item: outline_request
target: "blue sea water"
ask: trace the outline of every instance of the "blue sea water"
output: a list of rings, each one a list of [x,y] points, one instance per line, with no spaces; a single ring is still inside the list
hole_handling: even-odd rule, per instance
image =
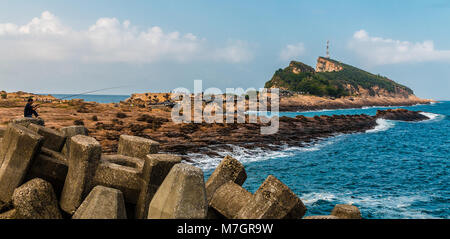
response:
[[[53,94],[51,95],[59,99],[71,100],[72,99],[82,99],[87,102],[110,103],[118,103],[130,97],[129,95],[98,95],[88,94],[80,95],[60,94]]]
[[[294,117],[301,114],[306,116],[344,114],[362,114],[375,115],[378,109],[401,108],[426,112],[433,119],[423,122],[406,122],[379,120],[376,128],[365,133],[342,135],[322,140],[308,147],[302,148],[289,148],[276,152],[268,152],[236,148],[232,155],[244,163],[248,177],[243,187],[254,193],[269,174],[274,175],[287,185],[302,199],[308,210],[307,215],[329,215],[335,204],[352,204],[359,207],[364,218],[374,219],[417,218],[450,218],[450,101],[430,105],[421,105],[409,107],[370,107],[362,109],[330,110],[311,112],[284,112],[279,115]],[[197,165],[204,168],[206,179],[221,159],[203,158]]]

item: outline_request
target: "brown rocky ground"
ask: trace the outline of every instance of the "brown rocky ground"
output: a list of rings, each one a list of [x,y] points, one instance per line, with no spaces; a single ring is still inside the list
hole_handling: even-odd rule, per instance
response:
[[[331,116],[324,116],[311,118],[300,116],[296,118],[281,117],[278,133],[271,135],[261,135],[259,128],[265,124],[254,124],[250,123],[240,124],[217,124],[196,124],[192,123],[186,124],[176,124],[171,121],[170,116],[171,109],[167,107],[155,109],[145,108],[124,103],[116,104],[104,104],[73,100],[69,101],[53,101],[53,103],[43,103],[38,111],[46,126],[55,129],[76,124],[83,124],[89,129],[90,135],[94,137],[100,142],[105,153],[117,152],[118,139],[121,134],[139,136],[152,139],[161,143],[161,151],[184,155],[190,153],[200,153],[213,156],[217,155],[214,148],[226,149],[230,145],[235,145],[247,148],[262,148],[275,150],[285,145],[294,146],[302,146],[319,138],[327,137],[340,133],[363,132],[376,126],[376,118],[380,117],[397,120],[422,120],[427,118],[415,112],[400,110],[391,110],[379,112],[378,116],[357,115]],[[25,103],[23,99],[9,98],[0,100],[0,127],[5,127],[7,123],[16,118],[22,117]]]

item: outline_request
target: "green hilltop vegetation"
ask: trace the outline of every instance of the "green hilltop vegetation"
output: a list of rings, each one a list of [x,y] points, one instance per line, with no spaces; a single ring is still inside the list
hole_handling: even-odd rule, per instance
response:
[[[300,93],[320,96],[338,97],[356,95],[359,93],[353,91],[359,87],[366,89],[372,97],[378,93],[372,88],[376,87],[383,89],[390,93],[396,94],[402,92],[408,94],[413,94],[413,91],[407,87],[397,83],[383,76],[373,74],[349,65],[330,59],[326,60],[342,67],[342,70],[330,72],[317,72],[311,67],[299,62],[293,61],[288,68],[277,70],[270,81],[266,82],[265,88],[272,88],[274,87]],[[293,72],[295,67],[298,72]]]

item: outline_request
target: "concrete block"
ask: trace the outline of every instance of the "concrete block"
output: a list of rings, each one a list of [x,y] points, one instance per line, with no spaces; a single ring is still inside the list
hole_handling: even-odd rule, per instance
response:
[[[33,161],[31,166],[27,173],[26,180],[30,180],[34,178],[40,178],[47,181],[52,184],[53,188],[58,198],[61,193],[64,185],[68,170],[68,162],[64,155],[58,152],[53,151],[46,148],[41,148],[41,153],[37,155]]]
[[[91,137],[80,135],[71,137],[70,149],[68,161],[69,168],[61,196],[60,203],[61,208],[66,212],[70,214],[73,214],[90,191],[94,185],[94,178],[97,167],[100,161],[101,153],[102,149],[98,141]]]
[[[23,118],[18,118],[13,120],[12,123],[17,124],[22,126],[27,127],[31,124],[41,125],[44,126],[45,124],[44,120],[40,118],[35,118],[21,117]]]
[[[127,219],[124,200],[123,195],[121,191],[116,189],[100,186],[95,186],[77,210],[71,219]]]
[[[306,208],[300,199],[284,184],[275,177],[270,175],[259,188],[255,193],[250,201],[241,209],[236,217],[238,219],[301,219],[306,212]]]
[[[359,219],[363,218],[361,216],[360,209],[359,211],[358,207],[351,205],[339,204],[335,206],[331,213],[331,215],[338,217],[340,219]]]
[[[94,180],[94,184],[117,189],[121,191],[124,195],[125,201],[136,205],[137,200],[141,187],[141,176],[144,164],[143,159],[129,157],[121,155],[102,155],[100,163],[95,173]]]
[[[11,219],[17,219],[16,216],[16,210],[14,209],[8,211],[7,212],[1,213],[0,214],[0,220]]]
[[[33,159],[40,148],[43,138],[44,137],[38,135],[34,132],[22,126],[14,124],[9,124],[5,133],[4,140],[2,144],[0,159],[0,201],[6,202],[10,201],[15,188],[21,185],[31,164]]]
[[[13,201],[14,209],[16,209],[16,219],[62,219],[62,217],[58,206],[58,202],[56,196],[50,183],[38,178],[36,178],[24,184],[15,190],[13,196]]]
[[[34,124],[29,124],[28,128],[40,135],[43,136],[43,140],[42,147],[43,147],[59,152],[61,151],[64,144],[66,140],[66,138],[64,135],[57,131],[46,127]]]
[[[63,147],[62,152],[64,155],[68,156],[69,152],[70,144],[71,141],[69,139],[74,136],[79,135],[81,135],[88,136],[88,132],[89,133],[87,128],[83,126],[70,126],[68,127],[64,127],[60,129],[60,131],[67,139]]]
[[[252,199],[252,194],[239,185],[230,181],[217,189],[214,194],[210,202],[210,207],[212,207],[215,211],[219,213],[226,218],[231,219],[235,218],[240,210]]]
[[[176,164],[170,171],[154,196],[149,206],[148,219],[203,219],[207,217],[208,206],[206,196],[206,192],[202,170],[193,166],[185,164]]]
[[[150,154],[146,156],[146,157],[142,174],[142,182],[139,196],[136,207],[136,219],[145,219],[148,214],[148,207],[154,195],[172,168],[176,164],[181,163],[181,157],[173,155],[167,154]]]
[[[147,154],[154,154],[158,153],[159,149],[159,143],[155,141],[148,139],[140,137],[135,136],[121,135],[119,140],[118,147],[118,154],[119,154],[131,157],[135,157],[145,159]]]
[[[64,127],[60,129],[60,131],[64,136],[68,137],[72,137],[78,135],[83,135],[88,136],[88,132],[89,133],[87,128],[83,126],[67,126],[69,127]]]
[[[210,201],[216,189],[228,182],[231,181],[241,186],[245,181],[247,177],[245,169],[243,165],[239,161],[235,159],[230,156],[226,156],[222,161],[217,167],[208,179],[206,183],[206,187],[208,203]]]

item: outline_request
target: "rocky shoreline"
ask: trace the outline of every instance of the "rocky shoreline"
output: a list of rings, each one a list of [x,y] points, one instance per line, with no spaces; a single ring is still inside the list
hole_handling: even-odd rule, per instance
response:
[[[260,129],[264,124],[258,123],[230,124],[224,123],[202,124],[190,123],[176,124],[171,121],[170,108],[153,109],[146,107],[134,106],[126,103],[114,104],[101,104],[93,102],[85,102],[77,100],[44,104],[40,112],[48,128],[58,129],[75,124],[84,125],[88,130],[90,135],[100,142],[104,153],[117,153],[120,135],[124,134],[142,137],[160,142],[160,148],[162,152],[171,153],[180,155],[186,160],[191,160],[187,155],[192,154],[200,154],[212,157],[219,157],[218,151],[231,151],[231,145],[248,149],[279,150],[286,146],[296,146],[301,147],[309,145],[316,140],[340,134],[363,132],[372,129],[377,125],[376,121],[379,117],[397,120],[423,120],[427,118],[417,112],[402,110],[391,110],[379,111],[376,116],[360,115],[342,115],[309,117],[299,116],[295,118],[279,117],[279,131],[274,135],[260,135]],[[24,102],[17,101],[8,101],[8,107],[0,107],[0,123],[5,125],[22,113]]]
[[[279,132],[272,135],[260,135],[260,128],[264,124],[217,124],[213,125],[201,124],[188,124],[180,128],[179,132],[174,132],[170,133],[171,138],[164,138],[161,149],[166,152],[174,153],[185,155],[190,153],[205,154],[209,156],[219,156],[216,152],[217,148],[227,148],[227,145],[233,145],[249,149],[259,148],[265,150],[279,150],[286,146],[294,146],[301,147],[306,146],[317,140],[339,134],[345,134],[363,132],[375,128],[377,119],[381,118],[390,120],[413,121],[420,121],[430,119],[418,112],[401,109],[389,110],[378,111],[375,116],[363,115],[342,115],[324,116],[306,117],[301,115],[294,118],[286,117],[280,117]]]
[[[406,98],[390,97],[346,97],[335,99],[312,96],[297,95],[295,96],[281,98],[280,103],[280,111],[287,112],[293,112],[314,111],[325,110],[348,109],[355,109],[367,107],[379,107],[412,106],[421,104],[425,105],[437,102],[433,100],[423,99],[414,96],[410,96]]]

